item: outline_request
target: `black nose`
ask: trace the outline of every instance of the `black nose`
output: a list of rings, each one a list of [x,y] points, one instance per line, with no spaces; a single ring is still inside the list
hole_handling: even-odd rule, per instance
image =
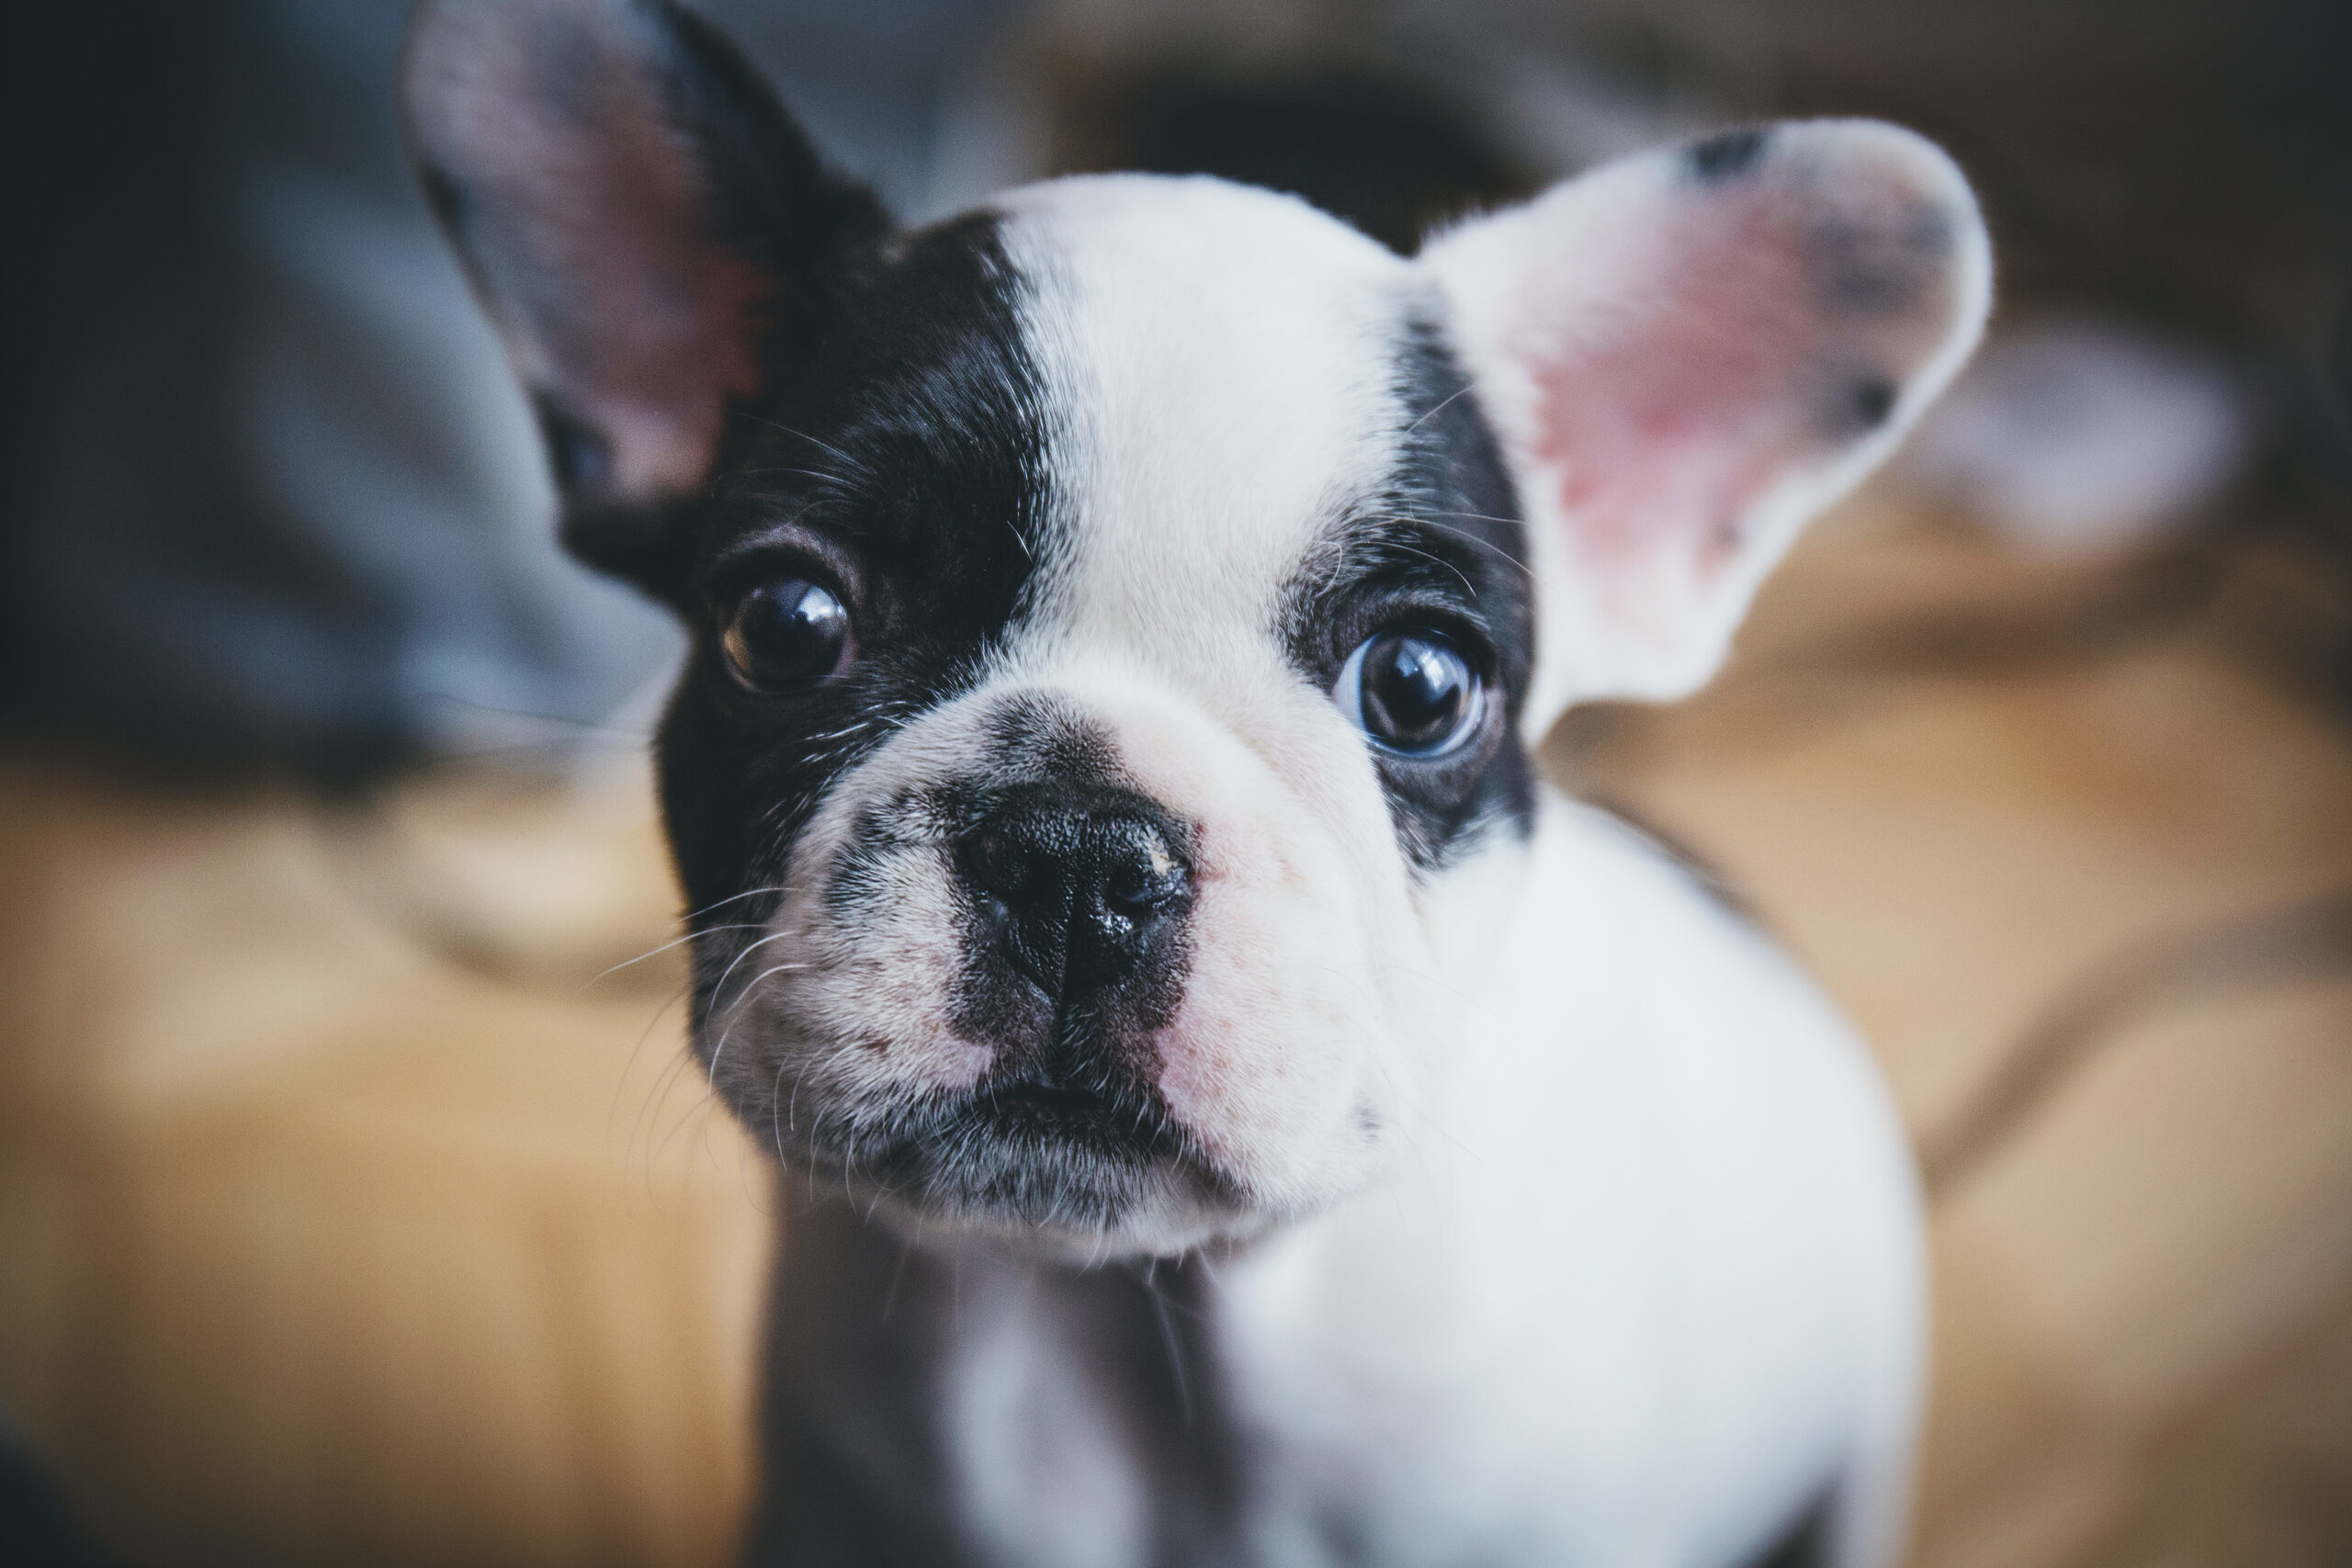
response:
[[[1025,802],[993,811],[959,842],[961,872],[985,910],[998,919],[1005,959],[1054,999],[1070,998],[1109,988],[1140,971],[1157,942],[1180,921],[1193,900],[1192,875],[1172,826],[1141,805],[1075,806],[1068,803]]]

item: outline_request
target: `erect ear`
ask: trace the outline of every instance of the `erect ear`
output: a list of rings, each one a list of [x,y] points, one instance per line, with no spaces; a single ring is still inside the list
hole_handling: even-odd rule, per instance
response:
[[[593,562],[658,586],[664,570],[663,507],[705,486],[736,405],[760,395],[808,344],[835,283],[882,238],[887,220],[870,194],[832,179],[748,65],[702,22],[666,0],[424,0],[413,24],[404,71],[404,99],[413,146],[430,200],[455,243],[537,410],[564,503],[566,541]]]
[[[1943,152],[1918,136],[1878,122],[1823,120],[1735,131],[1604,166],[1515,209],[1474,221],[1434,241],[1422,256],[1448,299],[1453,336],[1519,489],[1538,587],[1538,664],[1525,724],[1538,737],[1569,703],[1595,696],[1671,697],[1693,690],[1715,670],[1757,585],[1809,516],[1841,495],[1881,459],[1973,348],[1990,301],[1987,235],[1966,182]]]

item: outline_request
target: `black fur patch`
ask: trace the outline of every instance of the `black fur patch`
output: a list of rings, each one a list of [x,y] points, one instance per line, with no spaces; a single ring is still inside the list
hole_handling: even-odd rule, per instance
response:
[[[718,931],[766,918],[781,893],[737,897],[778,884],[792,843],[831,783],[912,717],[961,690],[1023,612],[1046,519],[1045,417],[1037,371],[1019,334],[1019,278],[1001,253],[993,219],[981,215],[910,236],[842,302],[842,318],[801,378],[752,418],[718,481],[718,499],[692,520],[695,574],[684,598],[697,634],[695,654],[663,726],[660,750],[664,809],[682,881],[699,928],[715,934],[697,957],[712,980],[739,946]],[[765,698],[746,692],[726,673],[716,639],[735,603],[752,587],[780,576],[814,576],[835,586],[852,615],[859,654],[838,681],[797,697]],[[696,996],[697,1029],[719,998]]]
[[[833,783],[914,717],[967,692],[1028,612],[1038,559],[1051,555],[1046,400],[1019,323],[1022,281],[1002,254],[994,220],[983,214],[910,236],[843,302],[843,319],[786,394],[749,417],[687,547],[697,648],[664,724],[659,750],[665,818],[697,931],[694,1034],[704,1049],[759,964],[740,961],[780,903],[791,848]],[[1153,1066],[1137,1055],[1181,999],[1190,953],[1182,929],[1172,930],[1122,984],[1057,1010],[993,957],[980,909],[966,907],[967,965],[956,1000],[963,1029],[1000,1046],[998,1069],[971,1093],[904,1104],[865,1124],[830,1126],[823,1146],[798,1151],[810,1166],[924,1192],[933,1206],[1080,1226],[1114,1225],[1177,1166],[1197,1191],[1225,1189],[1157,1100]],[[1158,809],[1124,791],[1106,740],[1050,705],[1013,701],[997,711],[989,749],[967,777],[927,785],[920,797],[869,802],[820,892],[837,929],[850,936],[886,907],[896,856],[941,853],[1022,787],[1119,798],[1136,813]],[[727,675],[717,642],[733,605],[755,585],[782,577],[815,578],[833,586],[852,613],[856,655],[835,682],[794,697],[757,696]],[[1170,844],[1189,843],[1190,826],[1159,818]],[[763,1107],[737,1106],[756,1126],[769,1119]]]
[[[1760,129],[1739,129],[1716,133],[1690,145],[1683,153],[1691,176],[1702,184],[1724,184],[1746,175],[1758,162],[1767,147],[1770,132]]]
[[[1295,665],[1310,680],[1328,689],[1358,643],[1391,626],[1431,626],[1486,656],[1485,678],[1497,701],[1480,738],[1444,758],[1426,761],[1374,751],[1400,847],[1418,868],[1430,873],[1450,863],[1475,844],[1481,831],[1498,824],[1523,836],[1532,829],[1536,791],[1532,765],[1517,737],[1517,722],[1532,669],[1533,620],[1525,537],[1513,486],[1466,377],[1433,325],[1409,322],[1396,350],[1395,371],[1404,417],[1396,461],[1382,491],[1340,520],[1329,548],[1311,560],[1283,593],[1282,635]]]
[[[1832,319],[1882,321],[1918,311],[1943,278],[1953,241],[1950,218],[1932,202],[1921,202],[1911,213],[1898,221],[1842,220],[1817,223],[1805,235],[1806,260],[1815,309]]]

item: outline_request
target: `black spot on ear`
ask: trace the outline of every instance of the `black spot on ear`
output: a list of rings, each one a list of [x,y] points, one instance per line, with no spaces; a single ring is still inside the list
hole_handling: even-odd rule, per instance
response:
[[[1902,243],[1913,256],[1922,261],[1941,262],[1954,250],[1958,230],[1953,215],[1939,203],[1926,202],[1915,210],[1902,228]]]
[[[1769,141],[1769,132],[1758,128],[1722,131],[1690,145],[1685,152],[1686,164],[1692,177],[1702,184],[1724,184],[1747,175],[1759,160]]]
[[[1849,390],[1849,407],[1853,427],[1859,432],[1867,432],[1883,423],[1893,409],[1897,398],[1897,388],[1885,378],[1867,378],[1853,384]]]
[[[1929,209],[1899,226],[1842,220],[1823,222],[1808,231],[1804,242],[1817,310],[1831,319],[1886,320],[1917,311],[1939,275],[1942,255],[1951,241],[1939,215]]]
[[[1354,1120],[1359,1134],[1367,1141],[1377,1141],[1383,1131],[1383,1121],[1377,1109],[1369,1102],[1362,1102],[1355,1108]]]

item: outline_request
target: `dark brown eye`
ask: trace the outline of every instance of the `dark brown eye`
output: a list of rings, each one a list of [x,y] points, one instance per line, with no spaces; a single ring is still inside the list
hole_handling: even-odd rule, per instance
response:
[[[834,676],[847,660],[851,629],[849,613],[832,591],[808,580],[787,579],[757,587],[739,603],[722,635],[721,643],[730,671],[744,684],[765,694],[780,695],[816,687]]]
[[[1343,669],[1333,694],[1343,712],[1382,749],[1409,758],[1433,758],[1451,752],[1476,733],[1485,712],[1483,683],[1474,663],[1456,645],[1437,632],[1419,630],[1392,630],[1374,635],[1357,649]]]

